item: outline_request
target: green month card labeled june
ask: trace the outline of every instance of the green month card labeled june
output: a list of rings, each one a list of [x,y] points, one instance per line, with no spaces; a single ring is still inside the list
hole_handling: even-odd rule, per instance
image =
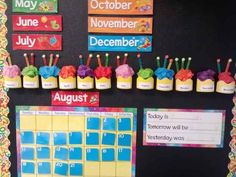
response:
[[[57,13],[58,11],[58,0],[13,0],[13,12],[17,12],[32,13]]]

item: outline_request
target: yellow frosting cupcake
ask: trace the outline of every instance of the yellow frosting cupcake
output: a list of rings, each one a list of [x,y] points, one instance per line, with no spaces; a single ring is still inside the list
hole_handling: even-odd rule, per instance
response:
[[[65,79],[64,79],[61,77],[59,77],[59,88],[63,90],[71,89],[75,89],[76,87],[76,77],[71,77],[73,76],[69,77]]]
[[[94,87],[94,78],[88,76],[84,78],[82,78],[78,76],[77,77],[77,88],[80,89],[84,90],[93,89]]]

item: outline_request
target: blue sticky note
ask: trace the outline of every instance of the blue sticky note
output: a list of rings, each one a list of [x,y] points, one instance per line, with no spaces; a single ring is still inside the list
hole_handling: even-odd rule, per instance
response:
[[[86,145],[99,145],[99,133],[93,132],[87,132],[86,135]]]
[[[22,162],[22,173],[29,174],[35,174],[35,164],[31,162]]]
[[[126,148],[118,148],[118,160],[121,161],[130,161],[131,159],[131,150]]]
[[[49,147],[37,147],[36,152],[37,150],[37,158],[40,159],[50,159],[50,151]]]
[[[54,170],[55,168],[54,172],[55,174],[64,176],[68,176],[68,164],[66,163],[57,162],[56,161],[55,166]]]
[[[118,121],[118,131],[131,131],[131,119],[129,118],[119,118]]]
[[[115,159],[115,152],[113,148],[105,148],[103,149],[102,150],[102,161],[114,161]]]
[[[102,136],[102,145],[110,145],[114,146],[115,144],[116,134],[112,133],[103,133]]]
[[[51,163],[49,162],[38,162],[38,174],[42,174],[40,175],[45,174],[51,174]]]
[[[118,146],[131,146],[131,141],[132,143],[131,136],[130,134],[129,134],[119,134],[118,137]]]
[[[71,163],[70,166],[70,176],[83,176],[83,164],[79,163]]]
[[[88,51],[103,51],[101,52],[109,51],[130,52],[152,52],[152,36],[148,35],[136,36],[113,35],[89,35],[88,38]]]
[[[103,125],[102,129],[105,130],[112,131],[116,131],[116,119],[114,118],[104,118],[103,121]]]
[[[99,149],[93,148],[87,148],[86,151],[86,160],[89,161],[99,161]]]
[[[69,159],[72,160],[82,160],[82,148],[78,147],[72,147],[74,148],[70,148],[69,151]]]
[[[60,147],[56,147],[58,148],[55,148],[54,158],[56,159],[63,160],[68,160],[68,149],[66,148]]]
[[[70,132],[69,135],[69,144],[78,145],[78,144],[82,144],[82,132]]]
[[[90,130],[100,130],[100,118],[90,117],[92,118],[87,118],[87,129]]]
[[[40,145],[49,145],[50,139],[50,134],[45,132],[38,132],[36,135],[36,143]]]
[[[34,133],[30,131],[26,131],[28,132],[22,132],[20,133],[21,139],[21,143],[24,144],[34,144]]]
[[[21,158],[24,160],[34,160],[34,148],[26,147],[22,147],[21,150]]]
[[[53,134],[54,140],[54,145],[66,145],[67,143],[67,134],[65,133],[55,133]]]

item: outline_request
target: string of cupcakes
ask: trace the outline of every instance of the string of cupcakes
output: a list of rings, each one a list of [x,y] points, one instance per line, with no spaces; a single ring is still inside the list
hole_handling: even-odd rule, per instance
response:
[[[86,62],[82,55],[79,55],[79,66],[77,67],[70,65],[64,66],[60,69],[57,65],[60,58],[59,54],[49,54],[49,61],[46,55],[42,55],[42,61],[43,65],[38,69],[35,65],[35,57],[34,53],[31,53],[29,58],[28,54],[24,53],[24,58],[26,66],[21,70],[17,65],[13,65],[9,55],[3,69],[4,82],[5,88],[21,88],[34,89],[39,88],[40,82],[43,89],[54,89],[58,88],[64,90],[76,89],[85,90],[95,89],[100,90],[104,90],[111,89],[112,85],[112,67],[109,63],[109,54],[105,53],[105,63],[103,66],[101,57],[99,54],[95,57],[98,65],[95,69],[91,68],[91,63],[94,57],[91,53],[89,55]],[[190,56],[186,61],[185,57],[181,59],[177,58],[174,59],[166,55],[163,60],[158,56],[156,59],[157,68],[154,72],[151,68],[143,68],[143,61],[140,54],[138,54],[137,58],[139,65],[139,70],[137,73],[136,84],[136,88],[142,90],[153,90],[154,88],[159,91],[171,91],[175,90],[181,92],[188,92],[193,91],[193,77],[194,75],[190,68],[192,59]],[[197,73],[196,87],[196,91],[207,93],[215,92],[226,94],[233,94],[235,90],[235,81],[229,70],[233,59],[228,59],[224,72],[222,71],[221,60],[217,59],[218,80],[216,84],[215,83],[216,72],[211,69],[201,71]],[[133,77],[135,74],[134,69],[127,63],[129,54],[125,53],[122,62],[122,57],[118,56],[116,58],[116,67],[115,71],[116,77],[116,88],[126,90],[132,89]],[[175,62],[176,74],[172,67]],[[21,76],[23,76],[23,83],[21,77]]]

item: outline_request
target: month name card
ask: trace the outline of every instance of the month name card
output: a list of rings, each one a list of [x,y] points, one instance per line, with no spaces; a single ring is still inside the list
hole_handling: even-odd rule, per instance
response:
[[[136,141],[136,137],[137,109],[133,108],[98,108],[76,107],[52,107],[16,106],[16,125],[17,131],[18,177],[39,177],[64,176],[87,177],[135,177]]]
[[[188,109],[184,110],[180,109],[153,109],[146,108],[144,111],[144,118],[143,145],[148,146],[165,146],[188,147],[201,147],[222,148],[223,146],[224,135],[225,115],[225,111],[221,110],[192,110]]]

